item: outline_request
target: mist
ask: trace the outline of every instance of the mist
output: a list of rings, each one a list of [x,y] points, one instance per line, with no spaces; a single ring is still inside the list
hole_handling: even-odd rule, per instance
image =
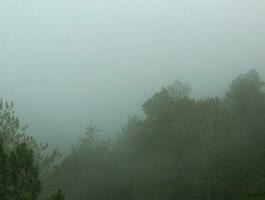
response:
[[[265,194],[264,174],[265,162],[263,153],[265,142],[264,132],[265,128],[265,1],[261,0],[147,0],[26,0],[22,1],[10,0],[0,0],[0,99],[0,184],[0,198],[23,200],[58,200],[70,199],[77,200],[89,199],[94,200],[146,200],[201,199],[238,200]],[[1,166],[11,169],[16,163],[13,158],[28,159],[35,177],[26,177],[22,185],[30,185],[26,188],[6,189],[19,184],[6,178],[16,170],[8,172],[2,170]],[[48,148],[49,154],[40,153]],[[61,150],[52,151],[58,145]],[[20,127],[29,124],[28,129]],[[48,143],[49,147],[38,145]]]
[[[141,104],[153,93],[163,85],[168,84],[177,79],[188,81],[192,86],[192,96],[201,97],[210,95],[222,96],[229,82],[236,74],[255,68],[264,76],[265,28],[265,2],[258,0],[212,1],[208,0],[194,1],[161,1],[157,0],[147,1],[129,1],[113,0],[109,1],[55,0],[38,1],[28,0],[20,2],[13,1],[0,1],[0,45],[0,87],[1,95],[4,99],[14,101],[17,111],[21,115],[24,122],[29,124],[31,134],[44,141],[51,143],[70,144],[78,138],[91,119],[109,134],[113,134],[127,121],[128,115],[141,115]]]

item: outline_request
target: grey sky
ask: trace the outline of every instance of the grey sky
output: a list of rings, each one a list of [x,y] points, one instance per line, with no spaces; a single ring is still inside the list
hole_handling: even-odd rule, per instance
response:
[[[179,78],[190,82],[193,88],[193,96],[200,97],[211,95],[220,95],[236,75],[251,68],[256,68],[261,74],[265,76],[265,1],[261,0],[111,0],[0,0],[0,95],[5,99],[14,101],[18,112],[22,119],[30,125],[30,131],[40,140],[56,143],[64,138],[63,144],[69,144],[76,140],[83,132],[88,123],[92,119],[107,132],[112,132],[125,123],[128,115],[141,113],[141,103],[163,85],[167,84]]]

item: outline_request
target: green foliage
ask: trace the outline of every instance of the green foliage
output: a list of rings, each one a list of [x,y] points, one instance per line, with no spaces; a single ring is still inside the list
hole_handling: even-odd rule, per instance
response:
[[[147,101],[143,106],[147,118],[143,120],[131,118],[117,141],[117,151],[121,158],[127,165],[131,178],[133,199],[141,200],[156,199],[237,199],[250,198],[251,194],[262,194],[265,188],[264,181],[259,180],[263,177],[261,171],[265,169],[264,151],[257,146],[257,141],[264,144],[265,138],[259,137],[254,142],[249,138],[256,138],[259,134],[264,137],[264,95],[263,90],[264,82],[260,80],[259,76],[256,71],[251,71],[247,74],[239,76],[232,84],[224,103],[216,97],[197,101],[188,97],[189,91],[185,84],[178,84],[174,86],[174,91],[187,91],[182,95],[170,95],[171,87],[164,88]]]
[[[127,161],[131,172],[132,181],[134,186],[133,191],[136,195],[133,199],[204,199],[206,194],[206,187],[208,193],[211,192],[211,198],[216,198],[215,190],[223,190],[236,183],[230,183],[230,178],[228,178],[234,171],[236,152],[239,147],[236,143],[236,133],[238,137],[243,138],[243,136],[238,128],[224,108],[221,102],[217,99],[210,99],[197,101],[189,99],[180,99],[174,102],[169,110],[164,110],[163,114],[156,118],[143,120],[131,119],[119,141],[121,143],[119,151]],[[236,196],[237,185],[233,190],[225,195]],[[225,174],[228,180],[223,180]],[[222,181],[224,181],[224,185],[220,184]]]
[[[185,99],[189,97],[189,92],[190,94],[191,89],[187,83],[184,83],[180,81],[175,81],[174,83],[166,87],[163,87],[159,93],[154,94],[152,98],[145,102],[143,106],[143,111],[145,112],[146,116],[150,118],[154,118],[158,116],[164,112],[165,110],[169,110],[172,106],[172,104],[173,104],[180,99]]]
[[[264,82],[254,69],[245,74],[241,74],[232,82],[231,86],[227,92],[224,101],[217,98],[207,98],[199,100],[192,99],[189,95],[191,89],[188,84],[177,81],[168,87],[164,87],[143,104],[144,118],[130,117],[125,127],[121,130],[116,139],[112,142],[101,136],[99,130],[91,123],[84,137],[74,146],[72,151],[63,161],[48,177],[45,182],[48,187],[43,189],[46,195],[53,193],[47,200],[64,199],[64,195],[59,191],[55,190],[58,186],[64,190],[69,199],[78,200],[85,200],[89,199],[98,200],[174,200],[178,199],[185,200],[235,200],[264,198],[265,184],[265,153],[264,149],[265,143],[265,99]],[[5,162],[8,157],[0,147],[0,164]],[[6,173],[1,173],[0,185],[4,188],[7,180]],[[25,151],[21,156],[28,157],[29,152]],[[6,169],[3,164],[0,170],[4,172]],[[3,194],[4,189],[0,189],[0,193]]]
[[[8,151],[16,149],[17,143],[25,142],[34,152],[35,161],[40,168],[40,175],[43,180],[53,169],[56,165],[58,160],[62,155],[58,148],[54,150],[50,153],[47,153],[48,149],[48,144],[39,143],[32,137],[27,135],[26,133],[28,125],[22,126],[19,121],[15,114],[14,107],[13,103],[4,102],[3,100],[0,100],[0,136],[3,142],[3,148]]]
[[[254,194],[259,194],[264,192],[265,188],[264,180],[265,174],[264,172],[265,164],[264,152],[265,140],[265,83],[260,77],[258,73],[254,70],[250,70],[247,74],[240,74],[232,83],[226,95],[225,103],[227,108],[231,113],[234,119],[240,123],[246,133],[246,139],[247,147],[246,151],[242,150],[245,154],[244,170],[245,172],[244,178],[247,182],[247,193]],[[248,195],[251,196],[256,196],[254,195]]]
[[[3,143],[1,139],[0,142],[0,195],[3,199],[7,199],[8,191],[8,186],[7,182],[8,176],[8,169],[7,160],[8,158],[5,152],[4,153]]]
[[[251,70],[246,74],[242,74],[237,77],[232,83],[229,90],[226,95],[226,102],[232,112],[234,112],[249,126],[253,126],[249,128],[254,128],[254,126],[258,126],[258,123],[265,120],[265,82],[261,80],[259,74],[255,70]]]
[[[21,127],[19,121],[15,116],[13,108],[13,104],[3,103],[3,101],[0,101],[0,166],[0,197],[9,200],[36,200],[40,190],[40,184],[38,164],[35,160],[33,151],[30,145],[33,140],[25,135],[26,126]]]
[[[4,103],[0,100],[0,199],[7,200],[37,200],[38,197],[41,190],[41,184],[40,169],[44,172],[47,168],[51,168],[51,163],[54,163],[59,154],[58,150],[56,150],[50,155],[44,155],[43,152],[47,149],[47,145],[38,144],[32,137],[27,136],[25,132],[28,126],[21,127],[18,118],[16,118],[13,108],[13,104]],[[64,196],[60,191],[51,197],[54,199],[63,200]]]
[[[43,193],[52,193],[57,186],[57,185],[65,191],[69,199],[76,199],[80,200],[91,199],[98,200],[105,199],[114,200],[123,199],[126,188],[127,186],[119,183],[124,183],[125,176],[124,178],[122,171],[117,163],[112,147],[112,142],[99,136],[99,130],[91,123],[85,135],[73,148],[71,154],[67,156],[59,167],[53,173],[47,183],[50,187]]]
[[[1,165],[0,172],[1,182],[0,187],[1,197],[7,200],[33,200],[37,199],[37,197],[40,191],[40,184],[38,167],[34,163],[33,151],[27,147],[26,143],[17,144],[14,150],[12,150],[9,152],[4,152],[2,141],[0,147],[0,159]]]
[[[14,199],[21,200],[32,200],[36,199],[40,191],[40,185],[39,172],[38,168],[34,162],[33,150],[28,147],[26,143],[22,143],[17,145],[15,149],[15,150],[10,152],[9,159],[10,164],[9,168],[10,172],[9,176],[9,180],[11,183],[10,187],[12,187],[12,196],[17,197]]]

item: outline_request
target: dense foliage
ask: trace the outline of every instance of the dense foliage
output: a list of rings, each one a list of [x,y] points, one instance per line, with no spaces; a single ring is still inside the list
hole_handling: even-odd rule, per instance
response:
[[[47,149],[47,145],[38,144],[32,137],[26,135],[26,126],[20,127],[19,121],[16,117],[13,108],[13,104],[4,103],[2,100],[0,103],[0,200],[37,200],[38,197],[41,191],[41,179],[51,171],[55,161],[60,155],[58,148],[50,154],[46,154],[43,152]],[[60,191],[59,191],[46,200],[65,200],[64,194]]]
[[[112,141],[101,136],[100,131],[91,123],[85,135],[73,148],[71,153],[65,156],[64,160],[49,171],[42,180],[46,186],[42,192],[41,199],[54,200],[62,200],[66,198],[58,188],[62,188],[69,200],[192,200],[224,200],[265,199],[265,83],[254,69],[245,74],[241,74],[233,81],[224,98],[208,98],[196,100],[190,96],[191,89],[188,84],[178,81],[169,86],[162,88],[143,104],[144,118],[130,117],[127,124],[119,133],[116,139]],[[0,151],[0,196],[12,200],[34,200],[38,196],[41,187],[39,175],[43,162],[38,161],[42,156],[33,156],[37,148],[32,148],[31,142],[23,136],[14,137],[10,134],[2,134],[8,132],[17,132],[18,123],[15,118],[9,122],[3,119],[4,114],[0,115],[2,141]],[[13,139],[21,137],[25,139]]]
[[[264,84],[259,75],[254,69],[245,74],[241,74],[233,81],[224,98],[208,98],[197,100],[190,97],[190,86],[178,80],[168,87],[164,87],[143,104],[144,118],[130,117],[127,124],[120,132],[116,140],[111,143],[98,135],[95,126],[90,127],[87,134],[79,144],[74,147],[72,153],[65,158],[64,162],[57,168],[49,182],[50,187],[49,191],[54,191],[56,184],[64,189],[71,199],[85,200],[90,199],[95,200],[118,199],[145,200],[173,200],[177,199],[188,200],[200,199],[233,200],[264,198],[265,190],[265,150],[265,97]]]

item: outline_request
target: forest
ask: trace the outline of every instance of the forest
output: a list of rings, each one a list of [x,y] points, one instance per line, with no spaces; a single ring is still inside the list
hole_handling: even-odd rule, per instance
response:
[[[42,144],[27,133],[27,125],[22,125],[16,114],[13,103],[2,100],[0,104],[0,200],[179,200],[224,200],[265,199],[265,82],[256,70],[251,70],[246,73],[238,75],[231,83],[223,97],[210,97],[199,99],[192,98],[190,94],[191,90],[189,83],[177,80],[171,84],[163,87],[143,103],[142,108],[145,114],[143,118],[135,116],[129,117],[126,125],[118,131],[115,137],[106,137],[93,122],[89,124],[83,137],[73,145],[71,152],[66,154],[61,153],[59,148],[51,150],[47,144]]]

